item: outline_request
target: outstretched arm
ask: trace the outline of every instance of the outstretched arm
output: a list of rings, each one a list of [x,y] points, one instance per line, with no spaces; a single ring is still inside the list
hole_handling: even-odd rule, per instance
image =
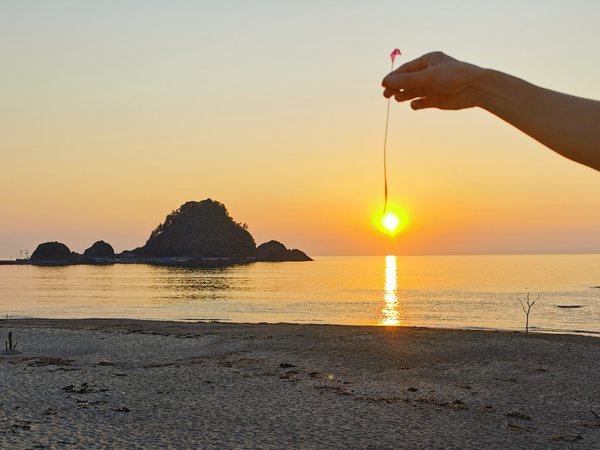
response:
[[[385,97],[393,96],[399,101],[411,100],[412,109],[434,108],[454,110],[478,106],[489,111],[565,157],[600,171],[600,102],[593,100],[572,96],[542,88],[504,73],[483,68],[456,60],[440,52],[433,52],[407,63],[385,77],[383,83]]]

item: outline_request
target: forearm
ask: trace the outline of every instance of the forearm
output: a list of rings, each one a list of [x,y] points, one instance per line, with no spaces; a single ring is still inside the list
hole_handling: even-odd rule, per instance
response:
[[[485,109],[501,118],[563,156],[600,171],[600,102],[567,95],[539,87],[517,78],[497,71],[482,69],[481,75],[477,77],[470,93],[475,105]]]

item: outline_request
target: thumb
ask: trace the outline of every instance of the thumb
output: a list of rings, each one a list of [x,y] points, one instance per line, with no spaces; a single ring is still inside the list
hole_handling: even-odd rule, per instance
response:
[[[428,83],[432,75],[432,71],[430,69],[427,69],[416,72],[402,73],[394,72],[390,73],[383,79],[382,84],[384,87],[398,90],[415,88],[427,86]]]
[[[413,110],[417,110],[429,108],[434,108],[438,107],[438,106],[434,100],[428,97],[424,97],[422,98],[416,99],[411,102],[411,107]]]

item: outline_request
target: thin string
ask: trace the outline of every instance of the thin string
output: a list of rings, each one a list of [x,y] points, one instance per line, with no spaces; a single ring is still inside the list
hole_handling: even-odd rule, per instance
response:
[[[383,156],[384,180],[384,205],[383,214],[385,214],[387,210],[388,196],[387,168],[387,141],[389,122],[389,115],[390,111],[391,97],[389,97],[387,103],[386,119],[385,126]],[[392,72],[394,68],[394,63],[392,59],[391,69],[390,72]]]

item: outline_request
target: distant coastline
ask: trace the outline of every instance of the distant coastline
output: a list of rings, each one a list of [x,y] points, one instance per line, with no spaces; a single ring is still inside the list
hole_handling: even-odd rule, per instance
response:
[[[242,264],[248,264],[261,261],[255,257],[166,257],[148,258],[116,257],[114,258],[85,258],[78,260],[53,260],[33,261],[29,259],[0,260],[0,265],[23,265],[46,266],[96,265],[101,266],[120,264],[142,264],[158,266],[197,267],[221,267]]]
[[[289,249],[280,242],[272,240],[257,246],[246,225],[234,221],[223,204],[210,199],[199,201],[189,201],[171,213],[152,232],[144,245],[133,250],[127,250],[117,254],[109,243],[101,240],[96,242],[81,254],[71,251],[67,245],[58,241],[40,243],[29,258],[21,258],[10,261],[0,261],[0,265],[22,265],[27,264],[41,266],[140,264],[163,266],[194,267],[220,267],[258,262],[303,261],[313,261],[306,253],[297,249]]]

